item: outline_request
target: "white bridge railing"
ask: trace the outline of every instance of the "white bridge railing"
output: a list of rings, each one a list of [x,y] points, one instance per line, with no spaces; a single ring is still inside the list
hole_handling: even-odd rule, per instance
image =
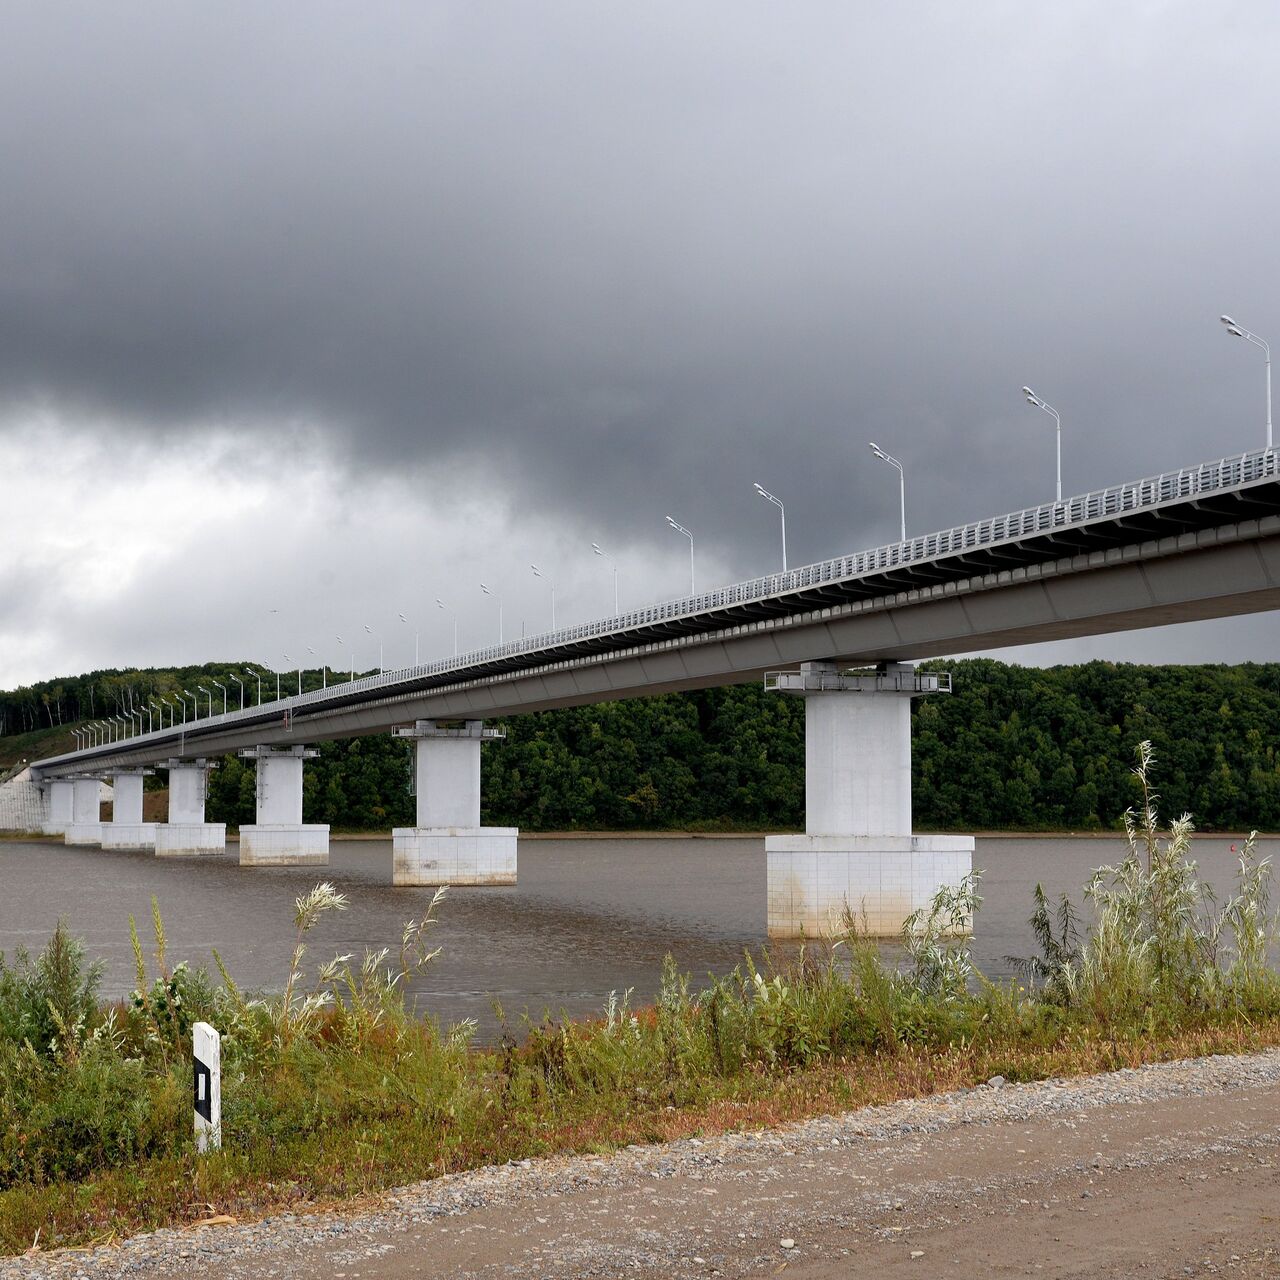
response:
[[[427,663],[373,675],[261,704],[277,709],[281,715],[354,694],[379,691],[391,692],[427,677],[458,675],[496,661],[545,653],[582,640],[619,634],[728,607],[771,599],[818,586],[842,582],[959,553],[1196,497],[1226,492],[1278,474],[1280,454],[1271,450],[1259,450],[1033,507],[693,595]],[[201,730],[262,714],[258,706],[198,720]],[[138,734],[124,741],[134,744],[170,738],[184,726]],[[79,751],[57,759],[73,759]]]

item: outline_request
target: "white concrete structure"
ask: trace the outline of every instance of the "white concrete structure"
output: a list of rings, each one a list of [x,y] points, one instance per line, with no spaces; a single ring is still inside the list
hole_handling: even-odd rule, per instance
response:
[[[169,774],[169,806],[168,821],[155,827],[155,851],[157,856],[170,857],[202,856],[220,854],[225,850],[226,828],[224,823],[206,823],[205,816],[208,770],[213,767],[204,757],[194,760],[170,759],[165,766]]]
[[[72,814],[70,823],[65,827],[64,840],[67,845],[100,845],[102,840],[101,806],[104,789],[101,780],[95,777],[76,777],[72,783]]]
[[[69,778],[59,778],[49,782],[48,813],[43,829],[46,834],[55,835],[64,835],[73,818],[73,804],[74,782]]]
[[[318,755],[315,750],[300,746],[279,748],[262,746],[243,751],[239,755],[256,760],[256,823],[240,827],[240,865],[245,866],[283,865],[329,865],[329,824],[304,824],[302,820],[303,806],[303,760]]]
[[[910,698],[932,692],[949,692],[950,676],[916,671],[906,664],[886,663],[874,672],[841,673],[834,663],[806,663],[799,672],[770,673],[765,687],[806,697],[806,834],[766,838],[768,933],[773,937],[816,936],[837,926],[846,907],[868,933],[880,936],[899,934],[908,915],[928,905],[940,885],[957,886],[972,867],[973,837],[912,835],[910,729]]]
[[[154,850],[156,842],[156,823],[143,822],[143,803],[144,777],[154,772],[146,769],[123,769],[113,772],[113,816],[110,822],[102,824],[102,846],[104,850]]]
[[[433,885],[499,885],[516,883],[518,828],[480,827],[481,743],[506,736],[499,730],[484,728],[482,721],[472,720],[456,726],[442,726],[431,720],[420,720],[411,728],[398,729],[395,735],[415,740],[416,827],[393,829],[393,884],[404,886]]]
[[[29,768],[24,767],[15,770],[11,775],[0,782],[0,831],[27,833],[48,833],[49,815],[49,801],[45,791],[33,777]]]

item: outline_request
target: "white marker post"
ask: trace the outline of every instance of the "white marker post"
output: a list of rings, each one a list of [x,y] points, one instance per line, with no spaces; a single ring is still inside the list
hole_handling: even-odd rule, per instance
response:
[[[220,1034],[210,1024],[199,1022],[193,1026],[194,1093],[195,1128],[198,1153],[204,1153],[211,1147],[217,1151],[221,1145]]]

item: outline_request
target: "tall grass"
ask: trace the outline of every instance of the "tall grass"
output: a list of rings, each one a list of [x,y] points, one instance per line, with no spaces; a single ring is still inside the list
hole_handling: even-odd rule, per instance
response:
[[[1190,855],[1191,823],[1185,816],[1161,833],[1145,743],[1136,768],[1144,805],[1127,820],[1127,856],[1091,876],[1082,909],[1037,890],[1031,922],[1041,954],[1021,961],[1022,982],[992,983],[975,970],[965,929],[981,905],[977,875],[943,892],[905,924],[902,963],[890,965],[848,912],[837,935],[810,943],[787,965],[752,955],[699,988],[668,958],[653,1006],[633,1008],[629,993],[612,996],[598,1020],[502,1019],[499,1047],[475,1049],[472,1021],[446,1030],[413,1014],[403,990],[438,954],[429,942],[444,890],[421,919],[407,922],[398,947],[308,964],[310,939],[347,898],[322,883],[294,903],[292,955],[277,994],[243,991],[216,952],[217,977],[168,962],[164,922],[153,901],[149,957],[131,919],[137,983],[128,1002],[99,1000],[100,971],[61,922],[40,957],[0,957],[0,1246],[23,1248],[35,1228],[80,1239],[111,1214],[138,1225],[191,1214],[207,1202],[255,1204],[376,1187],[395,1180],[553,1148],[660,1135],[666,1111],[744,1097],[785,1096],[791,1081],[825,1071],[843,1082],[832,1103],[856,1097],[856,1081],[899,1072],[901,1089],[932,1088],[941,1061],[951,1081],[994,1067],[1009,1076],[1097,1067],[1101,1043],[1147,1054],[1167,1045],[1256,1042],[1259,1027],[1280,1025],[1280,981],[1266,959],[1275,924],[1269,897],[1271,868],[1251,837],[1241,846],[1236,890],[1220,904],[1202,883]],[[223,1154],[197,1161],[192,1135],[190,1029],[201,1018],[223,1031]]]

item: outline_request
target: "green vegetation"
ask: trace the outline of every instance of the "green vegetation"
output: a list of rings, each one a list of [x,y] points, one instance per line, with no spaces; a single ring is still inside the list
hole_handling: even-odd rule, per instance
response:
[[[1153,667],[1097,662],[1038,671],[980,659],[952,663],[956,692],[916,703],[914,714],[915,823],[922,830],[1081,830],[1118,828],[1137,794],[1127,765],[1138,742],[1151,739],[1160,758],[1169,810],[1195,812],[1208,830],[1280,829],[1280,764],[1273,730],[1280,721],[1280,665]],[[752,685],[569,709],[511,718],[506,742],[485,750],[485,821],[532,831],[572,829],[797,829],[803,825],[803,704]],[[146,699],[217,679],[235,691],[228,672],[248,669],[242,664],[170,671],[96,673],[0,694],[0,767],[70,747],[70,722],[145,704]],[[407,744],[379,736],[321,745],[321,757],[306,770],[305,817],[343,830],[383,830],[414,821]],[[252,821],[254,785],[251,765],[230,757],[210,779],[209,818],[234,825]],[[304,689],[320,687],[319,671],[303,673]]]
[[[997,1073],[1014,1080],[1102,1069],[1188,1053],[1236,1051],[1280,1042],[1280,976],[1266,962],[1275,924],[1269,906],[1270,864],[1244,843],[1235,894],[1219,905],[1198,881],[1185,817],[1162,838],[1144,743],[1135,775],[1141,805],[1127,820],[1128,851],[1121,863],[1097,871],[1084,891],[1091,913],[1035,895],[1033,923],[1042,954],[1023,962],[1028,985],[985,981],[953,928],[981,907],[974,877],[907,923],[902,967],[888,965],[849,915],[837,936],[810,945],[786,967],[753,957],[698,990],[668,961],[655,1007],[636,1009],[616,994],[598,1021],[506,1024],[497,1048],[474,1048],[470,1022],[445,1031],[412,1015],[402,996],[405,980],[431,965],[430,929],[443,892],[423,919],[407,923],[397,949],[310,966],[306,948],[327,914],[345,909],[347,899],[323,883],[296,903],[293,956],[278,995],[246,994],[216,956],[220,980],[167,962],[163,919],[154,909],[152,965],[133,929],[138,984],[128,1004],[101,1005],[96,970],[61,926],[40,957],[0,958],[0,1248],[16,1253],[38,1239],[48,1246],[220,1212],[242,1214],[373,1190],[474,1165],[559,1150],[601,1150],[629,1142],[760,1123],[978,1082]],[[202,1017],[223,1031],[224,1151],[196,1157],[191,1130],[190,1026]]]

